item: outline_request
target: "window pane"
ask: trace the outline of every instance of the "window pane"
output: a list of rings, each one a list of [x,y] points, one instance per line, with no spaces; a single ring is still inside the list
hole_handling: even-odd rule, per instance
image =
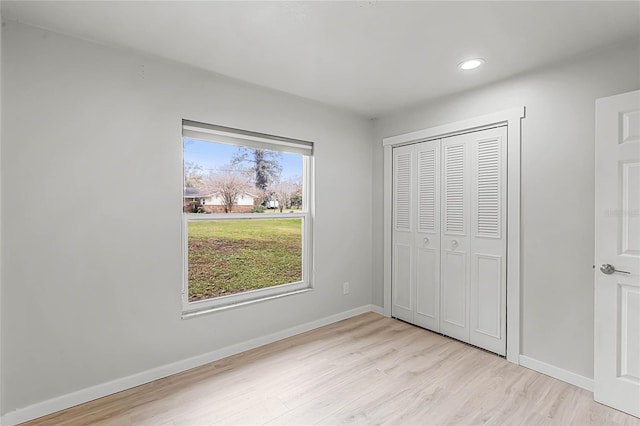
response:
[[[298,212],[303,208],[303,155],[287,153],[265,149],[257,149],[194,139],[183,138],[184,154],[184,195],[183,212],[188,213],[262,213],[291,211]]]
[[[302,239],[303,219],[299,218],[273,219],[194,221],[188,222],[188,301],[192,302],[230,294],[302,281]]]

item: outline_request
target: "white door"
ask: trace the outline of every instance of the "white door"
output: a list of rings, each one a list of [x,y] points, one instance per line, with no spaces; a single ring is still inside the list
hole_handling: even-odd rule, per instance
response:
[[[414,266],[414,203],[415,180],[413,176],[415,165],[414,146],[406,146],[393,149],[393,209],[392,254],[392,316],[413,323],[414,315],[414,297],[413,299],[415,274]]]
[[[506,128],[499,127],[393,149],[392,298],[392,316],[475,345],[502,355],[506,354]]]
[[[435,331],[439,331],[440,269],[440,210],[439,141],[431,141],[393,149],[393,192],[392,271],[393,276],[392,295],[392,316]]]
[[[442,139],[442,164],[443,174],[442,178],[443,186],[442,190],[443,196],[442,206],[443,214],[441,263],[442,273],[441,304],[441,330],[444,334],[466,342],[469,341],[469,239],[470,171],[470,156],[471,146],[468,134]]]
[[[595,259],[596,263],[595,280],[594,399],[599,402],[640,417],[640,90],[620,95],[596,100],[596,144],[595,148],[596,184],[595,221]]]
[[[442,246],[441,329],[442,333],[502,355],[506,354],[506,164],[507,130],[505,126],[442,139],[443,197],[443,217]]]
[[[484,348],[501,355],[506,355],[506,270],[507,212],[506,191],[507,167],[506,163],[507,127],[500,127],[467,135],[471,138],[471,172],[470,233],[470,305],[469,310],[470,315],[469,343]]]
[[[440,140],[434,140],[415,145],[416,167],[417,171],[416,190],[416,230],[414,243],[415,251],[415,314],[413,323],[422,327],[438,332],[440,331],[440,229]]]

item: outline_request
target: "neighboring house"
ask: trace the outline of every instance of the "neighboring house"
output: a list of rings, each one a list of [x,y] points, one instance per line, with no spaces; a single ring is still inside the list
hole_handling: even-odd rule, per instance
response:
[[[194,206],[200,206],[203,211],[210,213],[219,213],[224,212],[224,203],[220,197],[208,191],[197,188],[186,187],[184,190],[184,196],[183,209],[185,212],[192,211]],[[245,192],[239,196],[234,205],[233,210],[235,212],[249,212],[253,209],[256,196]]]

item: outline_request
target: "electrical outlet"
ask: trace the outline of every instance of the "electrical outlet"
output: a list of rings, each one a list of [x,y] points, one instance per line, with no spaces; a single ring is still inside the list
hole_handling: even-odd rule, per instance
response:
[[[349,286],[350,286],[349,282],[345,282],[344,284],[343,282],[343,294],[345,295],[349,294],[350,289]]]

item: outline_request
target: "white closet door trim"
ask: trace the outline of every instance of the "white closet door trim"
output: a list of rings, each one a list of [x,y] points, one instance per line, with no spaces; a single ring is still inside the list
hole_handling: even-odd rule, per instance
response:
[[[511,125],[512,120],[517,121],[521,118],[524,118],[524,106],[484,115],[452,123],[389,137],[383,138],[383,146],[396,146],[410,143],[414,143],[436,138],[442,138],[458,134],[465,133],[500,124],[506,124]]]
[[[507,360],[519,364],[520,351],[520,186],[521,119],[525,117],[525,107],[521,106],[452,123],[385,138],[382,142],[384,149],[384,210],[383,214],[384,226],[383,242],[384,258],[384,274],[383,311],[386,316],[391,316],[391,247],[392,225],[392,147],[464,133],[501,124],[507,125],[507,268]]]

